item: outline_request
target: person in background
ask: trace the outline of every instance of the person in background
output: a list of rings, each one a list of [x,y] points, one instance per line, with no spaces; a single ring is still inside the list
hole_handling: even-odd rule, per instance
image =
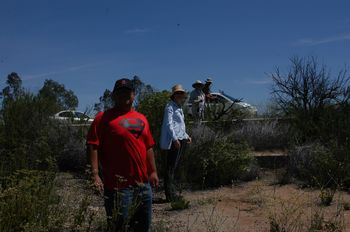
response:
[[[211,87],[213,82],[211,78],[207,78],[207,80],[206,80],[203,88],[203,92],[205,95],[205,100],[206,102],[210,102],[216,98],[211,94],[212,90],[211,92]]]
[[[145,116],[135,111],[132,106],[135,96],[135,91],[132,82],[128,79],[121,79],[116,81],[112,94],[112,96],[115,106],[107,111],[98,113],[89,130],[87,138],[87,143],[91,166],[92,177],[96,188],[100,191],[104,192],[105,200],[105,206],[109,228],[113,231],[125,231],[130,229],[136,232],[146,232],[150,230],[152,215],[152,191],[151,186],[156,187],[159,182],[155,162],[153,149],[154,143],[150,130],[148,122]],[[99,163],[102,170],[102,179],[99,175]]]
[[[175,183],[174,182],[175,172],[179,163],[180,158],[184,151],[187,143],[191,143],[191,137],[187,134],[184,115],[182,107],[185,102],[186,98],[186,93],[181,85],[175,85],[172,89],[171,99],[165,108],[164,113],[163,121],[161,131],[160,146],[162,150],[166,150],[167,152],[165,180],[165,190],[166,200],[169,202],[175,201],[177,199]]]
[[[194,118],[195,123],[198,124],[202,121],[204,117],[205,99],[205,95],[203,91],[204,84],[199,80],[198,80],[191,86],[195,89],[191,92],[189,100],[190,101],[188,102],[192,104],[192,114]]]

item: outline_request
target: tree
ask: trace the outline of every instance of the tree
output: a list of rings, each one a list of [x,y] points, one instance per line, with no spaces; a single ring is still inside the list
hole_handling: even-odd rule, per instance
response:
[[[135,75],[132,80],[134,87],[135,87],[135,91],[137,98],[138,101],[142,101],[147,95],[154,93],[154,88],[150,85],[143,82],[141,80],[138,76]]]
[[[112,98],[112,91],[105,89],[104,93],[103,94],[99,99],[99,102],[94,104],[94,110],[98,112],[100,111],[104,111],[113,107],[114,104]]]
[[[281,73],[278,67],[271,76],[273,81],[272,92],[274,100],[285,114],[293,118],[292,122],[300,135],[302,141],[312,139],[320,135],[321,126],[323,122],[326,111],[344,102],[348,101],[349,97],[349,90],[347,86],[350,79],[346,69],[342,70],[334,77],[332,77],[326,65],[319,65],[317,58],[313,57],[303,58],[295,57],[291,59],[291,67],[287,74]]]
[[[135,94],[136,96],[135,99],[133,107],[138,108],[140,102],[148,95],[154,93],[154,88],[150,85],[144,83],[139,77],[135,75],[131,80],[133,85],[135,89]],[[114,103],[112,99],[112,91],[106,88],[103,94],[99,99],[99,102],[94,104],[94,110],[98,112],[100,111],[104,111],[113,107]]]
[[[67,90],[64,85],[57,82],[53,80],[47,79],[46,79],[43,86],[39,91],[38,97],[41,98],[45,99],[53,104],[52,109],[52,111],[57,111],[71,109],[75,109],[78,105],[78,99],[77,97],[72,90]]]
[[[7,76],[7,80],[6,82],[7,86],[4,88],[0,94],[1,97],[5,99],[7,98],[10,99],[14,99],[23,93],[22,81],[18,74],[16,72],[12,72]]]
[[[225,104],[227,103],[223,101],[214,101],[217,103],[212,107],[206,107],[206,114],[208,119],[210,120],[217,121],[226,118],[233,119],[231,118],[239,119],[243,117],[244,115],[238,110],[234,109],[235,104],[242,102],[242,99],[232,99],[232,103],[229,105]],[[221,95],[228,96],[223,92],[225,91],[220,91]]]
[[[350,80],[346,69],[340,71],[337,76],[333,78],[325,65],[319,65],[315,57],[305,58],[300,58],[296,57],[291,59],[292,66],[288,73],[289,74],[282,74],[278,67],[272,75],[273,83],[273,95],[279,106],[287,113],[294,111],[303,111],[305,112],[316,111],[325,107],[331,104],[337,103],[342,101],[347,89],[346,86]]]

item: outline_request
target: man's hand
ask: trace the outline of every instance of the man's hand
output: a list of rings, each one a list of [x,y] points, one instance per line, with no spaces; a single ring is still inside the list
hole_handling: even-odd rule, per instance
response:
[[[95,187],[100,193],[102,193],[104,189],[103,183],[98,173],[99,173],[98,168],[98,151],[96,146],[92,145],[88,145],[88,151],[90,159],[91,166],[91,170],[92,180]]]
[[[94,185],[99,192],[102,193],[103,193],[104,189],[104,186],[102,181],[98,174],[94,175],[93,176],[93,181]]]
[[[159,179],[157,173],[158,172],[152,172],[149,176],[149,181],[152,187],[158,187],[159,183]]]
[[[180,141],[178,140],[176,140],[173,142],[176,149],[180,149],[181,145]]]

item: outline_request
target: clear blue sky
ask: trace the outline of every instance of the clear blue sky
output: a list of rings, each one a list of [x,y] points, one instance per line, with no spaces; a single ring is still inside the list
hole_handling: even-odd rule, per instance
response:
[[[64,84],[75,92],[80,99],[80,110],[96,102],[106,88],[112,88],[114,81],[120,77],[138,75],[143,81],[152,85],[158,89],[169,89],[174,83],[182,83],[188,90],[196,79],[204,79],[210,76],[214,79],[214,90],[221,89],[233,96],[254,104],[260,104],[269,98],[271,83],[268,75],[277,66],[287,70],[290,56],[317,56],[335,72],[350,62],[350,1],[301,0],[286,1],[278,0],[235,1],[175,0],[131,0],[91,1],[85,0],[35,1],[0,0],[0,87],[3,87],[7,74],[14,71],[22,77],[26,88],[36,91],[42,86],[44,79],[49,78]]]

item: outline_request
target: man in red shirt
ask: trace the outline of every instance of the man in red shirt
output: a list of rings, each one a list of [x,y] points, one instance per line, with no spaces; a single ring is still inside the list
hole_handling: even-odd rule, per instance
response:
[[[116,81],[112,94],[112,97],[115,103],[115,107],[104,112],[98,113],[90,128],[87,138],[87,142],[94,184],[100,192],[104,191],[106,212],[109,226],[116,231],[123,231],[131,228],[135,231],[149,231],[151,223],[152,211],[152,194],[151,185],[155,187],[159,182],[157,174],[153,150],[154,142],[153,138],[151,134],[148,122],[145,116],[133,110],[132,106],[135,96],[135,91],[131,80],[127,79],[121,79]],[[102,180],[99,175],[99,165],[102,170]]]

